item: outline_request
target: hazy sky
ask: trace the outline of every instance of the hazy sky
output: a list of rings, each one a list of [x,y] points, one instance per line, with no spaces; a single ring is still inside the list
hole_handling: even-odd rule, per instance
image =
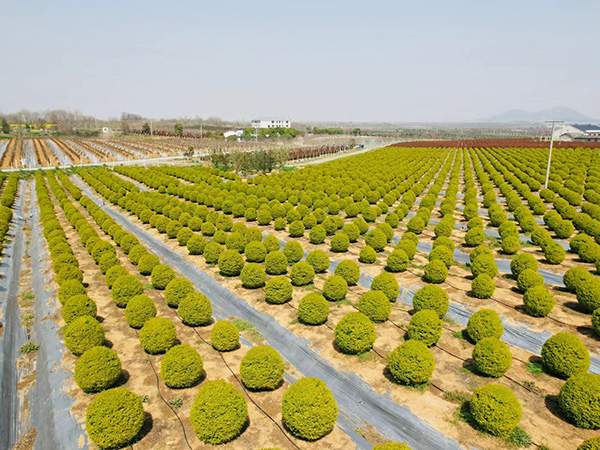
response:
[[[115,117],[125,110],[151,117],[218,116],[228,119],[248,119],[260,116],[285,116],[297,120],[383,121],[452,121],[480,119],[514,108],[537,110],[560,105],[571,107],[593,117],[600,117],[600,61],[598,57],[600,0],[537,0],[469,1],[465,0],[359,1],[348,0],[212,1],[154,1],[150,0],[58,1],[0,0],[0,39],[1,45],[0,111],[74,109],[104,117]]]

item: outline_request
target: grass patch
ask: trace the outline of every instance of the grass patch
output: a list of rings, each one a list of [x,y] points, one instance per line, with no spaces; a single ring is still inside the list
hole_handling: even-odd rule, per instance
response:
[[[141,395],[141,402],[144,403],[148,403],[149,399],[147,395],[143,395],[142,397]]]
[[[459,404],[463,405],[462,404],[469,401],[472,395],[466,392],[454,391],[450,391],[452,392],[445,392],[443,395],[444,399],[445,399],[453,403]]]
[[[376,360],[375,354],[369,350],[357,355],[356,355],[358,359],[361,363],[366,362],[371,362]]]
[[[473,426],[475,424],[476,424],[473,418],[470,408],[470,401],[464,401],[460,406],[456,412],[452,423],[456,425],[461,422],[467,423]]]
[[[300,323],[299,322],[299,320],[297,319],[294,319],[288,324],[292,325]]]
[[[32,292],[28,292],[24,294],[23,297],[24,300],[32,300],[36,297],[35,296]]]
[[[467,332],[466,334],[466,329],[464,329],[462,330],[453,332],[452,335],[455,338],[462,340],[468,341]]]
[[[149,290],[153,289],[153,285],[150,283],[147,283],[143,284],[144,291],[145,290]]]
[[[240,332],[247,331],[248,338],[254,341],[260,342],[264,340],[264,336],[259,332],[255,328],[251,323],[238,318],[233,320],[233,324],[237,327]]]
[[[545,373],[542,365],[541,362],[534,361],[530,361],[525,363],[527,371],[534,374],[541,374]]]
[[[335,303],[338,308],[343,306],[344,305],[348,305],[352,306],[352,303],[347,299],[345,298],[336,302]]]
[[[28,354],[34,352],[38,350],[40,346],[30,339],[29,341],[20,347],[20,352],[23,354]]]
[[[176,398],[172,398],[169,402],[172,408],[176,410],[177,409],[181,407],[183,405],[183,401],[181,397],[174,397]]]
[[[33,318],[34,318],[33,314],[29,313],[23,317],[23,321],[26,327],[28,327],[32,325],[33,323]]]
[[[532,443],[532,440],[530,436],[526,431],[519,427],[516,427],[504,440],[510,445],[519,448],[529,447]]]
[[[450,325],[459,325],[456,321],[446,316],[445,315],[442,319],[444,323],[446,323]]]
[[[408,385],[403,385],[405,388],[416,391],[422,393],[426,391],[429,387],[431,384],[428,380],[428,382],[418,384]]]

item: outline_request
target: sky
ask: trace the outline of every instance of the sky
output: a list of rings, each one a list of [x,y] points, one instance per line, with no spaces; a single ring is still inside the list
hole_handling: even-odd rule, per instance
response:
[[[327,0],[243,1],[177,1],[130,0],[78,1],[0,0],[0,40],[2,47],[0,78],[0,112],[9,113],[21,110],[75,109],[101,118],[118,117],[125,111],[154,118],[218,116],[228,120],[250,120],[257,117],[288,117],[295,121],[453,122],[483,119],[510,109],[538,110],[558,106],[571,107],[587,115],[600,118],[600,61],[598,57],[600,0],[504,0],[500,2],[460,0],[382,1]]]

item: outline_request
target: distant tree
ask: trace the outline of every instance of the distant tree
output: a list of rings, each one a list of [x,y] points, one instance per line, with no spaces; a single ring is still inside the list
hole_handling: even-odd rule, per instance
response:
[[[357,136],[361,134],[361,129],[359,128],[354,128],[353,133],[353,134]]]
[[[222,169],[226,170],[230,168],[231,162],[230,155],[224,152],[219,147],[215,149],[211,150],[210,159],[213,167]]]
[[[11,130],[6,118],[3,117],[2,120],[1,125],[1,129],[3,134],[9,134]]]
[[[253,128],[247,128],[243,130],[242,138],[245,140],[251,140],[253,136],[254,130]]]
[[[130,128],[129,123],[125,120],[124,119],[121,123],[121,129],[123,134],[126,135],[130,134]]]
[[[283,169],[283,168],[289,159],[290,151],[288,147],[281,147],[273,151],[272,155],[274,159],[274,167],[279,169]]]
[[[188,159],[190,159],[194,156],[195,152],[195,150],[193,146],[189,146],[184,152],[183,156]]]
[[[148,122],[147,122],[143,124],[141,132],[143,132],[141,133],[147,135],[151,134],[151,131],[150,126]]]
[[[174,128],[174,133],[179,136],[182,136],[183,134],[183,125],[180,123],[175,123]]]
[[[275,158],[270,154],[264,150],[260,150],[253,153],[253,158],[254,166],[255,170],[264,173],[270,173],[273,169],[275,165]]]

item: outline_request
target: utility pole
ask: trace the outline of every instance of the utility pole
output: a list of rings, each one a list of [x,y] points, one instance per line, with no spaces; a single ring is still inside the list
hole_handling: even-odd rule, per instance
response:
[[[544,188],[548,188],[549,175],[550,171],[551,162],[553,146],[554,133],[556,125],[557,124],[564,124],[564,121],[558,121],[555,120],[551,121],[546,121],[546,123],[552,123],[552,128],[551,135],[549,152],[548,159],[546,176],[545,181]]]

